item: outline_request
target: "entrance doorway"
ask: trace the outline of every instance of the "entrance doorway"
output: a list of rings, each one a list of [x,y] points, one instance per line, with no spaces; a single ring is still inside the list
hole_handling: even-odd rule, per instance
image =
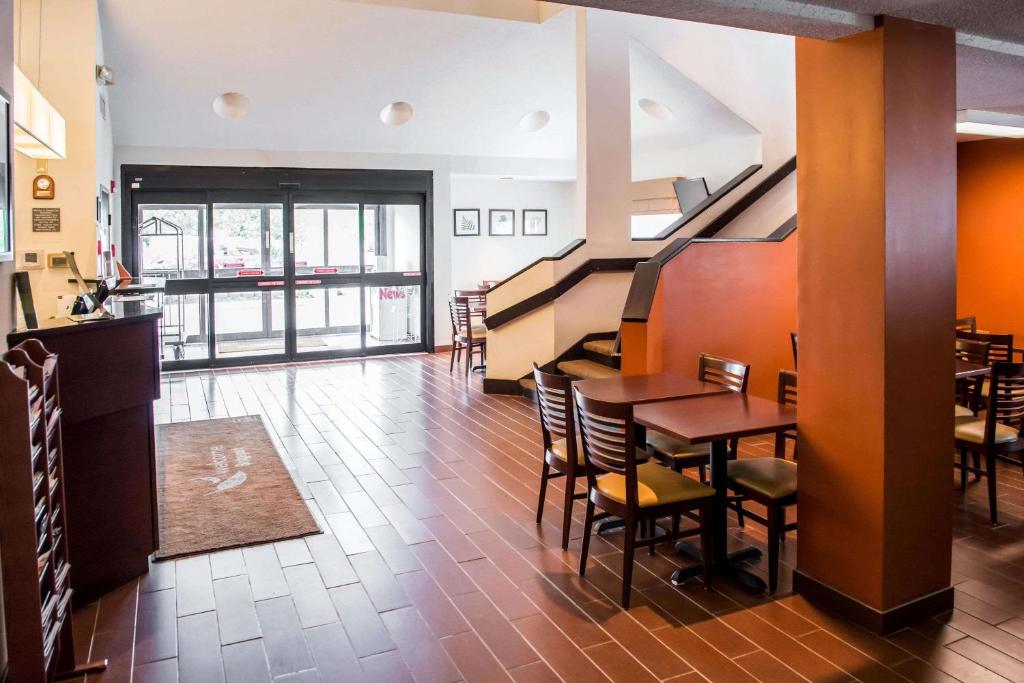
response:
[[[167,189],[180,174],[126,168],[126,186],[130,186],[130,230],[123,230],[123,244],[130,248],[127,268],[147,280],[163,280],[161,339],[164,370],[411,352],[429,350],[431,335],[429,256],[429,181],[420,192],[388,188],[394,178],[378,179],[377,187],[350,172],[314,172],[278,169],[275,189]],[[273,181],[273,169],[250,169]],[[223,175],[234,169],[220,169],[216,182],[223,185]]]

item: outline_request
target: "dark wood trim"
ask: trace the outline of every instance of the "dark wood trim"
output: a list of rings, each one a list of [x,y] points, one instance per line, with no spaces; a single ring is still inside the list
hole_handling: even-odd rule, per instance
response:
[[[483,381],[483,389],[485,394],[490,394],[513,395],[521,396],[523,392],[523,387],[519,384],[519,380],[499,379],[485,377]]]
[[[715,191],[689,211],[685,213],[678,219],[660,232],[650,237],[634,238],[634,241],[659,241],[669,238],[676,232],[697,218],[764,167],[760,164],[755,164],[747,167]]]
[[[503,285],[539,264],[546,261],[554,261],[561,260],[581,247],[586,243],[586,239],[576,239],[569,243],[554,254],[550,256],[545,256],[537,259],[514,273],[493,286],[489,291],[492,291]]]
[[[819,604],[847,619],[876,633],[886,635],[934,616],[952,610],[954,605],[954,588],[950,586],[887,610],[879,610],[863,603],[811,577],[797,569],[793,574],[793,587],[795,592],[799,593],[812,602]]]
[[[602,272],[632,272],[637,264],[647,260],[641,257],[631,257],[627,258],[612,258],[590,259],[550,287],[487,317],[484,322],[489,330],[496,329],[516,319],[552,302],[593,273]]]
[[[685,250],[692,244],[711,243],[767,243],[782,242],[795,232],[797,227],[797,217],[793,216],[765,238],[682,238],[678,239],[646,261],[637,265],[624,308],[622,322],[644,323],[648,320],[662,267]]]
[[[730,223],[747,210],[784,179],[795,172],[797,167],[797,160],[794,156],[767,177],[714,219],[704,228],[697,233],[695,237],[706,238],[715,236]]]

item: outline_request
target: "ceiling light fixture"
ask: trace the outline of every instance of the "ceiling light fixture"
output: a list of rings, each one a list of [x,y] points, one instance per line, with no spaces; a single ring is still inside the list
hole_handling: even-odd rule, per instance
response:
[[[647,114],[652,117],[660,120],[667,121],[674,118],[674,114],[668,107],[661,103],[652,99],[646,98],[640,98],[637,103],[640,108]]]
[[[540,131],[548,125],[551,117],[550,113],[544,110],[538,110],[529,113],[523,116],[519,123],[520,128],[524,131],[532,133]]]
[[[407,102],[401,101],[396,101],[384,107],[380,113],[380,119],[386,125],[394,127],[402,126],[410,121],[413,116],[413,106]]]
[[[247,96],[237,92],[226,92],[215,97],[212,103],[212,107],[215,113],[219,116],[226,119],[237,119],[247,114],[250,108],[251,102]]]
[[[14,130],[14,148],[32,159],[64,159],[66,155],[66,122],[60,114],[40,92],[43,48],[43,1],[39,1],[39,19],[37,49],[37,71],[35,84],[16,65],[14,69],[14,102],[13,110]],[[19,40],[18,63],[22,65],[21,50],[24,40]],[[19,38],[21,33],[21,22],[23,13],[19,13]]]
[[[1024,138],[1024,116],[976,110],[962,110],[957,112],[956,132],[962,134],[992,137]]]

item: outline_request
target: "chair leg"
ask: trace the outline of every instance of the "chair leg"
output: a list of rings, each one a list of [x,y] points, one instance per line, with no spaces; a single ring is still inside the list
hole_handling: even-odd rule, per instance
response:
[[[541,524],[548,480],[550,475],[550,465],[545,461],[542,467],[539,498],[536,519],[537,525]]]
[[[582,539],[580,563],[578,572],[581,577],[585,575],[587,559],[589,550],[590,538],[592,532],[595,504],[590,500],[588,495],[586,507],[584,526],[584,534]]]
[[[965,493],[967,489],[968,469],[968,454],[966,449],[960,449],[960,483],[961,491]]]
[[[628,610],[630,601],[631,583],[633,567],[635,544],[637,529],[637,520],[631,516],[627,516],[625,523],[625,528],[623,558],[623,567],[622,608]]]
[[[701,483],[707,483],[706,470],[706,465],[702,463],[699,466],[699,477]]]
[[[568,545],[574,500],[575,488],[575,476],[571,475],[567,475],[565,479],[565,489],[562,533],[561,546],[563,550],[568,550]]]
[[[456,356],[457,343],[453,339],[453,343],[451,352],[450,369],[450,373],[453,372]]]
[[[699,513],[699,518],[701,543],[702,578],[705,590],[710,590],[712,586],[713,562],[713,536],[711,520],[712,513],[711,508],[713,504],[709,501],[700,506]]]
[[[647,522],[648,530],[647,536],[652,542],[648,546],[649,556],[655,556],[655,543],[653,542],[656,536],[656,519],[652,518]]]
[[[977,480],[981,478],[981,457],[979,453],[973,453],[973,462],[975,470],[975,479]]]
[[[775,593],[778,582],[779,548],[779,536],[781,528],[785,524],[780,524],[780,513],[783,509],[773,506],[769,506],[766,517],[768,522],[767,534],[769,573],[769,593]]]
[[[673,513],[672,518],[672,534],[674,535],[678,534],[680,530],[680,526],[681,516],[679,513]]]
[[[986,475],[988,479],[988,492],[990,512],[990,521],[993,526],[998,524],[996,492],[997,492],[996,483],[996,460],[994,454],[990,453],[986,453]]]
[[[744,513],[742,502],[742,500],[736,500],[736,510],[738,526],[741,528],[745,528]]]

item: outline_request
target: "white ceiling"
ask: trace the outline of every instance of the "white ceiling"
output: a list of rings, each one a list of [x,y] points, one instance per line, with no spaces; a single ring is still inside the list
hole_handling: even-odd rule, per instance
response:
[[[100,0],[106,62],[115,68],[117,81],[110,94],[115,144],[137,146],[443,154],[565,159],[575,157],[575,48],[573,12],[564,12],[541,24],[326,0]],[[241,91],[253,101],[249,115],[237,120],[223,120],[212,113],[211,100],[224,91]],[[382,107],[396,100],[410,101],[416,111],[411,123],[399,128],[384,126],[377,117]],[[551,112],[551,123],[539,133],[524,133],[517,125],[525,114],[541,108]]]

